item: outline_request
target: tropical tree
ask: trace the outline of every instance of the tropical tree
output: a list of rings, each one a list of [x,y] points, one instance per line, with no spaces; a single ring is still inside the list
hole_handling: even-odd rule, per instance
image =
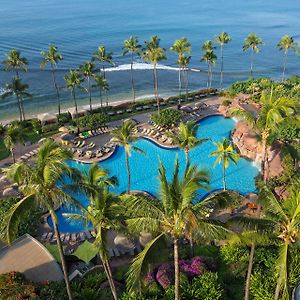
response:
[[[242,119],[255,130],[257,134],[259,134],[261,138],[262,150],[261,171],[265,182],[268,182],[269,168],[268,161],[267,142],[271,132],[275,132],[279,124],[286,118],[293,115],[295,111],[295,103],[292,99],[285,97],[273,98],[273,93],[272,91],[268,94],[263,92],[260,99],[260,103],[261,107],[259,111],[257,116],[255,116],[250,112],[237,108],[233,108],[229,111],[231,115]]]
[[[226,190],[226,170],[229,166],[230,161],[236,165],[239,158],[239,154],[235,152],[233,147],[229,140],[225,138],[223,138],[222,142],[214,143],[214,144],[217,148],[216,150],[212,152],[209,156],[215,156],[217,157],[214,165],[223,163],[222,164],[223,184],[223,188],[225,192]]]
[[[24,130],[17,124],[12,124],[10,125],[9,125],[5,132],[4,138],[3,142],[4,141],[5,146],[11,153],[12,159],[14,164],[16,162],[14,152],[15,145],[20,142],[23,142],[25,138]]]
[[[213,50],[214,48],[211,43],[211,41],[206,41],[202,47],[202,50],[205,51],[201,59],[202,62],[206,62],[208,66],[208,78],[207,85],[210,89],[212,85],[212,65],[215,65],[216,63],[217,57]]]
[[[140,56],[141,53],[140,52],[141,45],[140,45],[137,37],[130,36],[130,38],[129,39],[124,41],[123,48],[123,56],[130,54],[131,56],[131,68],[130,66],[131,72],[131,81],[133,98],[133,102],[135,102],[135,88],[134,83],[133,68],[134,56],[136,55]]]
[[[29,93],[27,91],[29,87],[28,84],[23,84],[21,79],[18,77],[13,77],[12,82],[8,84],[6,84],[6,88],[4,93],[2,94],[1,98],[4,99],[11,96],[15,96],[17,100],[19,111],[19,115],[20,121],[26,120],[25,119],[25,115],[23,103],[23,98],[27,97],[31,97],[33,96]]]
[[[31,211],[35,205],[49,211],[52,220],[54,232],[56,237],[59,253],[61,260],[68,297],[71,300],[72,296],[68,276],[66,264],[60,237],[55,209],[64,203],[68,203],[75,200],[60,187],[56,183],[62,181],[64,176],[74,174],[74,170],[67,166],[65,161],[72,158],[72,154],[67,150],[61,147],[51,140],[47,140],[42,145],[38,153],[36,163],[32,165],[26,162],[16,163],[6,170],[7,177],[13,182],[17,183],[22,197],[8,212],[4,223],[1,229],[1,237],[10,244],[17,236],[19,225],[23,215]]]
[[[42,51],[41,54],[43,58],[42,61],[41,65],[40,65],[42,69],[46,67],[47,64],[50,64],[51,67],[52,77],[53,82],[56,92],[58,104],[58,113],[60,116],[61,112],[61,108],[60,97],[59,88],[57,84],[56,77],[56,70],[58,62],[64,59],[61,53],[58,53],[58,49],[55,45],[51,44],[50,44],[47,51]]]
[[[228,44],[231,40],[232,40],[230,35],[226,32],[222,32],[220,35],[216,35],[215,37],[215,41],[220,44],[220,57],[221,61],[220,78],[220,87],[222,90],[223,84],[223,51],[224,45]]]
[[[114,186],[117,182],[115,177],[108,177],[108,173],[105,169],[101,169],[95,162],[88,170],[85,168],[79,182],[73,185],[69,185],[69,188],[77,190],[80,189],[88,196],[90,203],[87,208],[81,205],[80,206],[80,213],[65,213],[64,216],[75,220],[83,220],[87,224],[91,224],[96,230],[96,234],[94,244],[97,248],[101,261],[111,289],[112,294],[115,300],[117,299],[117,292],[113,277],[109,261],[109,257],[107,249],[107,234],[109,230],[113,230],[117,231],[121,226],[121,219],[123,208],[118,197],[108,191],[108,186]]]
[[[76,118],[78,117],[78,108],[76,98],[76,90],[77,88],[81,88],[81,84],[83,80],[77,70],[70,70],[69,74],[64,77],[64,79],[66,83],[66,88],[70,90],[71,92],[71,96],[73,96],[74,104],[75,104]]]
[[[213,51],[217,48],[216,47],[211,40],[208,40],[204,42],[201,48],[203,52],[209,51]]]
[[[128,206],[128,210],[131,215],[127,220],[128,230],[137,234],[143,231],[148,232],[155,236],[153,240],[148,243],[144,249],[134,260],[127,274],[127,287],[130,292],[141,292],[141,283],[143,276],[149,269],[149,265],[151,262],[151,257],[158,257],[159,255],[154,256],[154,252],[161,251],[161,242],[166,237],[171,237],[174,247],[175,285],[175,300],[180,299],[179,258],[179,240],[185,237],[189,239],[193,236],[197,239],[212,239],[220,237],[221,235],[225,236],[229,231],[223,227],[221,223],[209,219],[208,209],[214,207],[217,203],[216,197],[210,197],[193,206],[197,191],[202,188],[208,189],[209,178],[207,172],[199,169],[195,166],[190,166],[186,169],[182,178],[180,178],[178,160],[176,161],[172,179],[169,183],[168,181],[165,167],[161,164],[159,168],[159,179],[160,183],[159,200],[155,199],[151,201],[147,199],[139,197],[127,197],[124,202]]]
[[[296,46],[299,44],[293,41],[295,40],[290,36],[288,35],[284,35],[280,40],[278,44],[277,45],[278,48],[281,52],[283,49],[284,53],[283,69],[282,76],[282,81],[284,81],[285,72],[286,68],[287,60],[288,53],[290,49],[294,51],[296,50]]]
[[[172,137],[174,141],[178,146],[181,149],[185,152],[186,160],[186,168],[188,168],[189,164],[189,150],[196,147],[197,146],[208,140],[209,139],[198,139],[197,136],[197,132],[199,128],[199,124],[192,121],[189,121],[186,123],[181,122],[179,125],[179,129],[178,133],[172,135]]]
[[[28,62],[26,58],[21,56],[21,52],[15,49],[13,49],[8,53],[4,55],[7,57],[7,60],[3,61],[3,63],[6,71],[7,70],[12,70],[16,72],[16,75],[19,79],[19,70],[26,71],[27,71]]]
[[[188,67],[191,60],[191,56],[182,56],[180,59],[180,63],[183,69],[185,85],[186,99],[188,98],[189,89],[188,84],[189,86],[188,73]]]
[[[257,37],[255,33],[250,33],[247,38],[244,39],[245,44],[244,45],[242,48],[242,49],[244,52],[248,50],[249,49],[251,49],[251,60],[250,73],[250,77],[253,77],[253,73],[254,57],[254,52],[259,53],[260,50],[259,45],[264,45],[264,44],[261,38]]]
[[[79,71],[83,77],[87,80],[87,91],[89,95],[89,101],[90,111],[92,111],[92,103],[91,86],[91,79],[95,74],[95,65],[91,62],[85,62],[84,64],[79,67]]]
[[[128,195],[130,192],[131,174],[129,162],[129,157],[131,154],[132,150],[140,153],[144,153],[143,150],[133,145],[132,143],[137,140],[137,136],[134,135],[133,132],[135,125],[131,120],[125,120],[120,128],[116,129],[112,131],[113,136],[112,141],[116,143],[118,145],[124,147],[125,159],[126,166],[128,178],[127,191]]]
[[[99,69],[100,73],[99,75],[103,74],[104,79],[106,79],[105,67],[107,64],[111,66],[114,66],[113,57],[112,58],[113,53],[111,52],[107,52],[105,46],[99,46],[97,51],[93,52],[92,62],[93,61],[97,61],[99,63],[100,67]],[[107,91],[109,90],[104,90],[104,92],[106,96],[107,106],[108,104],[108,95]],[[102,67],[102,71],[101,73],[101,69]]]
[[[171,46],[170,50],[176,53],[178,56],[177,60],[178,70],[179,92],[180,97],[179,100],[179,105],[181,102],[182,82],[182,71],[183,67],[182,62],[183,64],[183,58],[186,53],[189,54],[191,51],[191,44],[186,37],[180,39],[175,41],[173,45]]]
[[[93,87],[91,88],[99,88],[100,96],[100,101],[101,109],[103,106],[103,101],[102,92],[105,92],[109,90],[109,86],[107,80],[101,75],[96,75],[96,74],[92,77],[94,77],[95,84],[91,86]],[[107,104],[108,106],[108,103]]]
[[[159,46],[160,42],[160,39],[156,36],[152,36],[149,41],[145,41],[145,49],[143,49],[143,53],[142,56],[144,60],[152,64],[153,66],[154,87],[154,91],[156,100],[157,101],[158,113],[160,113],[160,102],[158,89],[157,68],[157,64],[161,61],[166,59],[167,58],[165,53],[166,49],[162,48]]]

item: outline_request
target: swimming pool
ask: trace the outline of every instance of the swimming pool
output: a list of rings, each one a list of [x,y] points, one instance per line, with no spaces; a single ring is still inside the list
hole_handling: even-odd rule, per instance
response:
[[[157,170],[160,159],[166,167],[168,176],[170,177],[174,168],[174,162],[177,155],[181,169],[181,174],[184,170],[185,166],[185,157],[184,152],[178,149],[168,149],[160,147],[156,144],[146,139],[142,138],[133,143],[144,151],[146,155],[139,153],[133,152],[130,158],[131,178],[131,190],[139,190],[146,191],[154,195],[158,194],[159,183],[157,178],[158,174]],[[212,191],[223,188],[222,179],[222,169],[221,165],[214,166],[215,157],[207,157],[211,152],[215,150],[214,142],[220,141],[224,137],[228,138],[235,124],[234,120],[225,118],[221,116],[211,116],[201,120],[197,134],[198,138],[209,138],[213,139],[191,150],[189,155],[191,163],[195,164],[209,172],[211,180],[210,186]],[[230,165],[226,172],[227,178],[227,188],[238,191],[242,194],[256,191],[255,182],[255,178],[259,172],[252,162],[241,157],[237,165]],[[120,184],[110,190],[116,193],[121,193],[127,190],[127,175],[124,156],[124,148],[118,147],[113,155],[108,159],[99,163],[101,167],[105,168],[110,171],[110,175],[116,175]],[[84,230],[84,224],[78,221],[73,221],[67,220],[62,215],[63,212],[74,210],[72,206],[68,207],[62,206],[57,212],[60,232],[76,232]],[[89,164],[82,164],[75,161],[69,161],[70,166],[80,169],[85,168],[89,168]],[[88,206],[88,199],[83,195],[74,195],[84,205]],[[198,195],[200,200],[207,194],[207,190],[199,190]],[[48,221],[51,227],[52,225],[50,218]]]

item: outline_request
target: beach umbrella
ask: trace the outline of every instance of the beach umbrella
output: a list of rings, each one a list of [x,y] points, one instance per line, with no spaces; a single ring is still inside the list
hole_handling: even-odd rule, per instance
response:
[[[18,196],[19,194],[17,190],[18,189],[16,189],[12,187],[7,187],[9,188],[4,189],[2,195],[7,197],[8,196]]]
[[[141,232],[139,237],[139,241],[142,246],[145,247],[152,239],[152,235],[149,233],[145,232]]]
[[[46,141],[46,138],[43,138],[39,140],[38,143],[41,144]]]
[[[70,130],[66,127],[64,126],[59,128],[59,132],[68,133],[69,131]]]
[[[80,245],[74,253],[75,256],[86,263],[88,263],[97,255],[98,251],[97,247],[92,243],[86,240],[83,244]]]
[[[126,236],[122,235],[117,235],[114,240],[114,242],[115,246],[116,246],[122,250],[131,250],[135,248],[135,246],[133,242],[129,240]]]
[[[61,139],[64,141],[69,141],[74,139],[75,138],[75,134],[71,133],[65,133],[61,135]]]

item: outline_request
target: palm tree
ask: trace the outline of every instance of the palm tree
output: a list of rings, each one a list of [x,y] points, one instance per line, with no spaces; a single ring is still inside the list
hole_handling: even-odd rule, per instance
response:
[[[87,91],[89,95],[89,102],[90,110],[92,113],[92,104],[91,87],[91,79],[95,74],[95,65],[91,62],[85,62],[84,64],[79,67],[79,71],[83,77],[87,80]]]
[[[19,79],[19,70],[27,71],[28,62],[26,58],[21,56],[21,52],[15,49],[13,49],[8,53],[4,55],[7,57],[7,60],[3,61],[3,63],[6,71],[7,70],[14,70],[16,73],[16,75]]]
[[[299,242],[300,231],[299,227],[300,217],[300,194],[299,190],[291,191],[289,198],[283,201],[278,200],[272,192],[266,187],[264,187],[259,198],[260,204],[262,204],[264,208],[264,219],[270,222],[273,226],[273,230],[276,234],[279,241],[279,251],[277,263],[278,277],[274,300],[278,300],[282,290],[283,296],[282,294],[283,299],[290,299],[290,295],[288,285],[289,280],[288,271],[288,264],[291,246]]]
[[[58,53],[58,49],[55,45],[51,44],[50,44],[47,51],[42,51],[41,54],[43,58],[41,65],[41,68],[45,68],[46,65],[49,64],[51,65],[51,69],[53,82],[56,92],[58,104],[58,113],[60,116],[61,112],[60,95],[59,90],[56,79],[56,75],[55,73],[57,65],[59,61],[63,60],[63,57],[61,53]]]
[[[158,88],[157,69],[157,64],[161,61],[166,59],[167,58],[165,53],[166,49],[159,47],[160,41],[160,39],[156,36],[151,36],[150,41],[145,41],[145,48],[142,55],[143,59],[153,65],[154,88],[155,97],[157,102],[158,112],[159,114],[160,112],[160,104]]]
[[[257,37],[255,33],[250,33],[247,38],[244,39],[245,43],[242,49],[244,52],[251,48],[251,60],[250,75],[251,79],[253,76],[253,72],[254,56],[254,52],[259,53],[260,50],[259,45],[264,45],[264,44],[261,38]]]
[[[207,85],[210,89],[212,85],[212,65],[215,65],[216,63],[217,57],[214,52],[213,50],[205,50],[205,51],[201,59],[202,62],[206,62],[208,66],[208,78]]]
[[[20,222],[24,213],[28,213],[32,208],[35,205],[49,211],[52,221],[62,265],[67,292],[69,300],[71,300],[72,296],[68,276],[66,264],[60,237],[55,209],[64,203],[74,201],[63,189],[56,184],[61,181],[66,174],[71,176],[75,171],[67,166],[65,161],[72,158],[72,154],[67,150],[50,140],[44,142],[39,151],[36,162],[33,166],[25,162],[17,163],[6,170],[7,176],[13,182],[18,184],[22,197],[8,212],[1,231],[3,238],[10,244],[16,238]]]
[[[98,75],[101,75],[101,67],[104,79],[106,79],[105,66],[107,64],[113,66],[115,65],[113,61],[112,52],[107,52],[105,46],[99,46],[97,51],[93,52],[92,62],[93,61],[98,61],[98,62],[100,66],[100,74]],[[108,94],[107,92],[108,90],[103,91],[105,92],[107,101],[107,106],[108,104]]]
[[[97,233],[95,237],[94,245],[97,247],[100,258],[111,289],[112,294],[115,300],[117,300],[117,293],[111,270],[107,248],[107,232],[110,230],[117,230],[121,227],[120,222],[120,217],[122,214],[123,208],[120,204],[119,198],[109,192],[107,187],[116,184],[116,179],[113,177],[108,177],[108,173],[106,170],[102,169],[95,163],[88,170],[84,169],[82,176],[79,182],[71,187],[73,189],[81,189],[88,196],[90,203],[87,208],[80,206],[81,213],[65,213],[64,216],[77,220],[84,220],[86,224],[92,224]]]
[[[187,100],[189,91],[188,84],[189,84],[188,77],[188,66],[190,62],[191,58],[191,56],[182,56],[180,59],[180,63],[183,69],[184,75],[185,84],[186,98]]]
[[[1,98],[4,99],[10,96],[15,96],[17,100],[19,111],[19,115],[20,121],[26,120],[25,119],[25,115],[24,108],[22,100],[26,97],[31,97],[33,96],[29,93],[27,91],[29,87],[27,84],[23,84],[21,79],[18,77],[13,77],[12,81],[10,84],[6,84],[6,89],[5,93],[2,94]]]
[[[116,143],[117,145],[125,147],[124,148],[126,165],[128,178],[127,192],[129,195],[130,191],[131,175],[129,163],[129,156],[131,155],[131,151],[133,150],[140,153],[144,153],[144,151],[137,147],[132,144],[138,138],[133,134],[133,130],[135,126],[133,122],[130,120],[125,120],[120,128],[116,129],[112,131],[113,136],[112,141]]]
[[[15,160],[14,150],[15,146],[18,142],[23,142],[25,137],[24,130],[17,124],[12,124],[5,130],[4,141],[3,139],[6,148],[11,152],[11,154],[13,162],[13,163],[17,162]]]
[[[135,102],[135,89],[134,82],[133,69],[134,55],[136,55],[140,56],[141,53],[140,52],[141,45],[140,45],[137,37],[130,36],[130,38],[129,39],[124,41],[123,48],[123,56],[130,54],[131,56],[131,82],[132,86],[133,102]]]
[[[76,119],[78,116],[78,108],[76,98],[76,88],[81,88],[82,78],[81,78],[79,73],[75,70],[70,70],[69,75],[65,75],[64,79],[66,83],[66,88],[70,90],[71,92],[71,96],[73,96],[73,98],[75,106],[76,114]]]
[[[91,88],[99,88],[100,96],[101,109],[103,106],[103,101],[102,92],[105,92],[109,90],[109,86],[107,80],[101,75],[96,75],[96,74],[92,77],[94,77],[95,84],[91,86],[93,87]],[[107,104],[108,106],[108,103]]]
[[[293,115],[295,111],[295,103],[292,99],[284,97],[274,98],[272,90],[270,94],[263,92],[260,99],[261,108],[258,112],[258,115],[256,116],[249,112],[241,109],[233,108],[229,111],[231,115],[242,119],[255,130],[258,135],[259,133],[261,137],[262,151],[261,170],[265,182],[269,181],[268,180],[268,176],[269,168],[268,164],[267,141],[272,131],[276,130],[278,126],[285,118]]]
[[[224,45],[228,44],[231,40],[232,40],[230,35],[226,32],[222,32],[220,35],[216,35],[215,37],[215,41],[220,44],[221,48],[220,49],[221,66],[220,73],[220,87],[222,90],[223,84],[223,51]]]
[[[221,164],[222,162],[223,182],[223,188],[225,192],[226,190],[226,170],[229,166],[230,161],[236,165],[239,158],[239,154],[235,152],[232,145],[228,139],[224,138],[223,138],[222,142],[214,143],[214,144],[217,148],[216,150],[212,152],[209,156],[215,156],[217,157],[215,162],[215,166],[217,164]]]
[[[191,44],[188,40],[187,38],[182,38],[180,39],[175,41],[173,45],[171,46],[170,50],[178,54],[177,63],[179,72],[178,76],[179,84],[179,94],[180,96],[179,101],[179,105],[181,102],[181,96],[182,86],[181,71],[183,67],[182,62],[184,56],[187,52],[189,54],[191,51]]]
[[[186,123],[181,122],[179,125],[179,132],[175,134],[172,135],[172,138],[177,146],[185,152],[186,160],[186,168],[188,168],[189,164],[189,150],[196,147],[197,146],[208,140],[209,139],[198,139],[197,136],[197,132],[200,125],[199,124],[192,121],[189,121]]]
[[[284,55],[283,68],[282,77],[282,81],[284,81],[285,71],[286,70],[287,58],[289,49],[291,49],[295,51],[298,44],[299,43],[294,42],[293,38],[291,36],[287,35],[286,35],[282,37],[277,45],[277,46],[280,51],[283,50],[284,50]]]
[[[130,232],[138,233],[144,231],[151,233],[156,236],[134,260],[127,274],[127,287],[131,293],[134,291],[141,293],[141,281],[145,272],[149,270],[150,261],[149,257],[159,257],[154,255],[155,250],[161,251],[161,246],[157,247],[164,237],[171,237],[174,247],[175,285],[175,300],[180,299],[180,292],[179,265],[178,261],[179,253],[179,239],[186,237],[190,239],[192,235],[199,239],[200,237],[210,239],[217,238],[222,235],[225,236],[229,231],[223,227],[220,223],[209,219],[207,212],[209,207],[214,207],[217,202],[214,197],[210,197],[193,206],[197,191],[202,188],[208,189],[209,178],[207,172],[199,169],[195,166],[189,166],[186,170],[181,180],[179,177],[179,170],[178,159],[176,159],[175,167],[172,180],[168,182],[165,168],[161,163],[159,170],[160,192],[160,200],[150,201],[147,199],[139,197],[127,197],[124,202],[128,206],[128,210],[131,215],[127,220],[127,224]]]

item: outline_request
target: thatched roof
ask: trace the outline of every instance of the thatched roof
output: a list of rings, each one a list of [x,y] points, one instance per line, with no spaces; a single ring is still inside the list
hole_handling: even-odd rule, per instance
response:
[[[87,112],[87,110],[82,107],[78,107],[77,110],[78,115],[85,115]],[[72,108],[68,108],[68,112],[71,114],[72,118],[76,117],[76,108],[74,107],[70,107]]]
[[[50,122],[57,121],[57,118],[55,114],[51,113],[41,113],[43,114],[38,114],[37,117],[38,121],[39,119],[41,123],[45,123]]]

